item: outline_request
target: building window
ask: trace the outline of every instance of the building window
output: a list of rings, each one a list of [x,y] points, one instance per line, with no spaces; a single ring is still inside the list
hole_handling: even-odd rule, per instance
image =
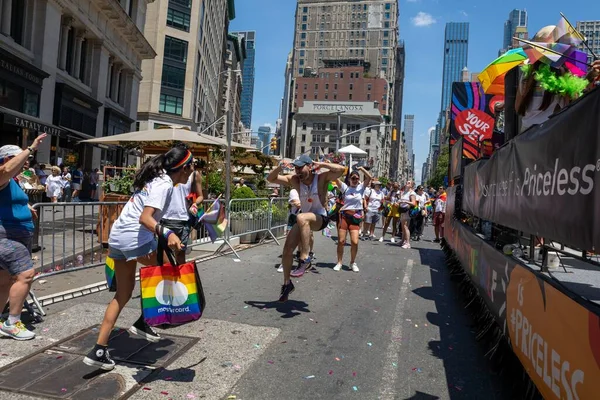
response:
[[[303,68],[299,68],[299,70],[298,70],[300,75],[302,75],[304,70]]]
[[[371,94],[369,93],[367,93],[367,101],[370,101],[371,99]]]
[[[317,100],[318,96],[317,92],[315,92],[314,95],[314,100]]]
[[[302,22],[307,22],[307,17],[308,16],[304,15],[302,17]]]
[[[305,47],[305,41],[301,41],[300,46],[301,47]]]
[[[385,9],[388,10],[392,9],[391,8],[391,3],[386,3],[385,5]]]
[[[164,57],[173,60],[185,63],[187,60],[187,52],[188,42],[168,36],[165,36],[165,42]]]
[[[174,28],[189,32],[190,26],[190,16],[189,12],[187,13],[177,10],[168,7],[167,18],[167,25]]]
[[[383,36],[385,37],[389,37],[389,31],[383,31]]]
[[[390,19],[390,12],[385,12],[385,19]]]
[[[304,59],[300,59],[299,61],[299,65],[302,66],[304,65]]]
[[[382,58],[381,62],[383,66],[384,65],[387,65],[388,63],[388,59],[386,58]]]
[[[329,89],[329,85],[327,82],[325,85],[325,90],[328,90]]]
[[[389,21],[385,21],[384,24],[384,28],[388,28],[390,27],[390,23]]]
[[[301,28],[304,32],[307,28],[307,24],[302,24],[301,27]]]
[[[369,136],[366,137],[366,141],[365,143],[366,145],[370,145],[371,143],[371,137]],[[370,131],[369,129],[368,131]]]
[[[161,112],[178,115],[182,115],[183,101],[182,97],[173,96],[164,94],[161,94],[160,97],[159,111]]]
[[[303,32],[301,34],[301,39],[306,39],[306,34],[307,33]]]
[[[303,95],[303,99],[306,100],[307,96],[305,92]]]
[[[308,87],[307,83],[304,83],[303,88],[305,90],[307,90],[307,85]]]
[[[367,127],[369,128],[366,128],[366,132],[369,133],[367,132],[371,132],[371,127]]]
[[[185,85],[185,68],[181,68],[165,64],[163,65],[162,82],[162,86],[163,86],[175,89],[184,89]]]
[[[349,96],[349,100],[352,100],[352,95],[350,92]]]
[[[305,153],[305,146],[301,146],[300,151],[301,154]]]
[[[337,95],[338,94],[334,93],[333,98],[335,100],[337,100]]]
[[[326,92],[324,96],[325,100],[328,100],[328,95]]]
[[[301,142],[306,142],[306,134],[302,134],[301,138]],[[305,125],[304,123],[303,126]]]
[[[300,57],[304,57],[305,55],[305,50],[300,50]]]
[[[351,82],[349,85],[349,90],[353,90],[353,85]]]
[[[383,47],[389,47],[389,40],[385,39],[383,41]]]
[[[305,121],[302,125],[302,130],[306,130],[307,126],[306,122]]]
[[[303,7],[303,13],[307,13],[308,11],[308,7]]]
[[[383,56],[387,56],[388,54],[388,49],[382,49],[382,54]]]
[[[371,83],[367,84],[367,89],[369,92],[372,88],[372,85],[370,84]]]
[[[191,8],[191,6],[192,0],[169,0],[169,3],[171,3],[187,8]]]
[[[334,90],[337,90],[338,89],[338,85],[336,82],[334,85]]]

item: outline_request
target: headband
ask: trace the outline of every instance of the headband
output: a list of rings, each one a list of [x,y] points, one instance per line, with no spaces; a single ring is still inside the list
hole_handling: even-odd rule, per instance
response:
[[[188,164],[193,160],[193,156],[191,152],[192,151],[187,150],[187,154],[186,155],[182,160],[172,167],[169,169],[172,171],[174,171]]]

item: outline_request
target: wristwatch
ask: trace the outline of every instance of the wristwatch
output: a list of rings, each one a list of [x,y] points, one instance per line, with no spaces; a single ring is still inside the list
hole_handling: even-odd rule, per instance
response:
[[[33,147],[29,146],[28,145],[27,150],[29,150],[31,154],[35,153],[36,151]]]

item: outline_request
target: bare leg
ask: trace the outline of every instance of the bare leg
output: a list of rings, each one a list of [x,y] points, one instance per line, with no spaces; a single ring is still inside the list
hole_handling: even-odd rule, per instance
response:
[[[313,232],[311,232],[310,239],[310,252],[313,252],[314,246],[314,236]]]
[[[350,230],[351,248],[351,264],[353,264],[356,260],[357,253],[358,249],[359,237],[359,231],[354,230]]]
[[[387,217],[386,216],[385,221],[383,228],[382,235],[381,237],[384,238],[391,221],[392,221],[392,217]]]
[[[297,224],[294,226],[298,226],[300,233],[300,259],[305,260],[308,256],[309,249],[311,248],[310,241],[311,241],[312,231],[319,229],[322,223],[322,217],[316,215],[312,213],[300,213],[297,218]]]
[[[399,218],[395,217],[393,217],[392,237],[395,237],[397,234],[398,222]]]
[[[345,247],[347,231],[348,230],[339,228],[339,224],[338,226],[338,234],[337,255],[337,264],[341,264],[343,260],[344,247]],[[356,231],[357,233],[358,235],[358,231]]]
[[[401,220],[402,238],[405,244],[410,244],[410,232],[409,225],[410,219],[403,219],[405,220]]]
[[[120,313],[130,299],[135,285],[136,261],[115,260],[115,277],[117,280],[117,291],[114,298],[109,304],[106,310],[103,321],[100,328],[97,344],[107,347],[110,334],[114,327]]]
[[[10,306],[9,307],[9,315],[20,315],[26,298],[29,293],[35,272],[34,268],[21,273],[15,277],[16,279],[10,288],[8,298]]]
[[[434,226],[434,230],[436,238],[436,240],[439,240],[439,236],[440,234],[439,230],[440,226],[436,224]]]
[[[282,260],[284,280],[284,284],[288,284],[290,281],[290,275],[293,264],[293,253],[295,249],[298,245],[300,241],[300,229],[298,225],[299,224],[295,224],[288,234],[286,238],[282,255]]]

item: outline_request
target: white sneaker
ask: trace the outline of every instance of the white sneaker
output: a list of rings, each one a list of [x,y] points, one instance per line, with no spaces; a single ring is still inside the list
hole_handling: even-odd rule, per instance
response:
[[[379,242],[384,242],[384,237],[383,236],[379,238]]]
[[[396,243],[396,240],[393,236],[391,239],[391,243]]]
[[[411,246],[409,242],[405,242],[401,247],[401,248],[406,249],[410,249],[411,247]]]
[[[336,271],[340,271],[342,267],[342,264],[341,263],[337,263],[334,267],[333,270]]]
[[[27,340],[33,339],[35,336],[35,332],[29,331],[21,321],[17,321],[14,325],[9,325],[7,320],[2,325],[0,329],[0,334],[4,336],[10,337],[16,340],[22,341]]]
[[[352,271],[355,272],[359,272],[359,269],[356,263],[352,263],[351,266]]]
[[[284,268],[282,264],[281,263],[277,270],[278,273],[282,273],[284,270]]]

